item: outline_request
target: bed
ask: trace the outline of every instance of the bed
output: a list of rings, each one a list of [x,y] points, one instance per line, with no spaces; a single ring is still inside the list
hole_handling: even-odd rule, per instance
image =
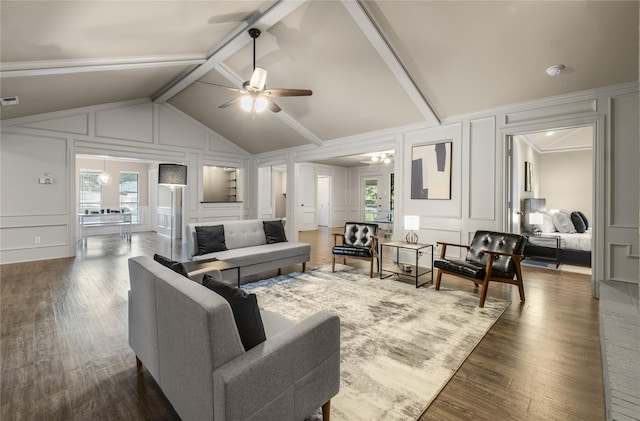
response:
[[[549,213],[546,208],[546,200],[541,198],[524,199],[523,208],[523,232],[527,238],[524,254],[527,258],[536,259],[552,260],[560,264],[567,264],[591,267],[592,230],[589,226],[584,232],[564,233],[557,231],[553,224],[549,225]],[[544,216],[543,220],[539,219]]]

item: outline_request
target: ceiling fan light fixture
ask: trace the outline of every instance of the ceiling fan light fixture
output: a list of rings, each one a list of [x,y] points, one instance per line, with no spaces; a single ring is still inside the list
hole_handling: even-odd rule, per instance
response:
[[[253,73],[249,82],[249,88],[259,91],[263,90],[265,86],[266,82],[267,72],[264,68],[256,67],[253,72]]]
[[[263,111],[267,108],[267,99],[261,96],[258,96],[255,100],[255,111],[259,113]]]
[[[380,159],[380,157],[376,155],[375,155],[371,157],[371,161],[376,162],[378,162]]]
[[[246,111],[249,112],[252,110],[253,106],[253,99],[250,95],[246,95],[244,96],[243,96],[240,103],[241,103],[241,108]]]
[[[387,157],[386,156],[383,160],[384,165],[385,164],[389,164],[391,161],[391,159]]]

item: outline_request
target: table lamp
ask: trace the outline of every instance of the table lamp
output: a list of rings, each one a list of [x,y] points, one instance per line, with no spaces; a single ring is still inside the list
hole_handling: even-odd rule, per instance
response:
[[[409,230],[409,232],[406,236],[407,243],[414,244],[418,243],[418,235],[414,231],[419,229],[419,216],[405,215],[404,218],[404,226],[406,230]]]
[[[170,188],[171,192],[171,223],[170,246],[170,257],[173,261],[173,255],[174,219],[174,197],[175,187],[187,186],[187,166],[178,164],[168,164],[164,163],[159,165],[158,178],[158,185],[164,185]]]

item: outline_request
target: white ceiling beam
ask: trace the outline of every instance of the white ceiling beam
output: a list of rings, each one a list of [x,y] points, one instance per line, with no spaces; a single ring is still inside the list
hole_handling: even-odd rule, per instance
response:
[[[381,28],[376,23],[361,0],[341,0],[343,5],[383,60],[388,66],[408,95],[425,118],[429,123],[440,124],[440,119],[428,99],[420,90],[411,74],[391,45]]]
[[[1,63],[0,68],[0,78],[6,78],[40,76],[80,73],[102,71],[125,70],[151,68],[200,65],[206,61],[206,56],[202,54],[191,54],[187,55],[173,55],[138,57],[108,58],[79,59]]]
[[[261,13],[259,12],[246,21],[239,25],[214,47],[209,55],[208,59],[188,74],[180,77],[172,82],[156,94],[153,98],[153,103],[164,103],[196,81],[220,64],[251,41],[251,39],[246,32],[250,27],[255,27],[263,32],[288,15],[300,6],[307,0],[279,0],[268,4],[265,11]]]

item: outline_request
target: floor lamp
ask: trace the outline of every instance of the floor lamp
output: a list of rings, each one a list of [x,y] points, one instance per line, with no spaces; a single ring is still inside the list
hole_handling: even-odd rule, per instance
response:
[[[170,188],[171,192],[171,215],[170,252],[171,260],[173,260],[174,215],[174,199],[175,187],[187,186],[187,166],[178,164],[159,164],[158,179],[158,185],[164,185]]]

